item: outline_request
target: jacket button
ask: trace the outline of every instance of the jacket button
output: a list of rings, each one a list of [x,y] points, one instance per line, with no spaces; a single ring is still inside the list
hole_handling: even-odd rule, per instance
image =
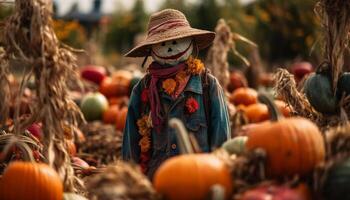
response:
[[[175,144],[173,144],[172,143],[171,148],[175,150],[177,147],[177,145]]]

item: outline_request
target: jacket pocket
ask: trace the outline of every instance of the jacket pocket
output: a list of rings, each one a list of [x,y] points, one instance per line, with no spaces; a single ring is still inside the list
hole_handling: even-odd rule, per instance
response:
[[[193,134],[195,137],[201,149],[206,152],[209,150],[208,141],[208,137],[207,128],[208,130],[206,123],[202,120],[195,118],[187,121],[185,126],[188,130],[189,134]]]

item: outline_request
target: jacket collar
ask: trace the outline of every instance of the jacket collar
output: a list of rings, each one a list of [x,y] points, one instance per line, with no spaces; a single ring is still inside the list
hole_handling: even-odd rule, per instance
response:
[[[184,91],[188,91],[193,92],[199,94],[203,94],[203,90],[202,85],[201,76],[199,75],[193,75],[188,82],[186,87],[185,87]]]

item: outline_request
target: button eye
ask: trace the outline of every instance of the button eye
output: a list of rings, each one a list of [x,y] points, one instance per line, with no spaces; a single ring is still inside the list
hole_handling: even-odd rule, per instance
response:
[[[177,43],[175,40],[171,43],[174,45],[178,44]]]
[[[165,46],[165,42],[163,42],[162,41],[161,46]]]

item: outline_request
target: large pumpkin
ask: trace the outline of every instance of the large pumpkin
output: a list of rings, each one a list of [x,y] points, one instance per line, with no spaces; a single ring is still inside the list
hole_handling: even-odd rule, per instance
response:
[[[306,96],[308,100],[315,110],[325,114],[332,114],[337,112],[338,106],[338,101],[337,96],[333,94],[332,84],[331,81],[330,77],[326,74],[320,73],[314,73],[309,76],[306,80],[304,84],[304,89]]]
[[[257,103],[257,99],[258,93],[253,89],[245,87],[244,87],[234,90],[230,97],[230,100],[233,104],[238,105],[242,104],[247,106],[253,104]]]
[[[324,161],[325,157],[325,148],[322,136],[317,126],[307,119],[298,117],[294,118],[282,118],[278,110],[271,100],[267,96],[260,95],[259,98],[262,102],[267,104],[269,108],[272,121],[260,123],[248,129],[247,132],[248,139],[246,144],[246,148],[249,152],[260,147],[265,150],[267,154],[267,174],[274,177],[299,174],[304,175],[312,171],[316,166],[318,164]]]
[[[224,162],[215,156],[210,154],[187,154],[174,157],[167,160],[162,164],[156,172],[154,178],[154,186],[158,193],[162,194],[167,200],[199,200],[206,199],[214,185],[221,185],[225,190],[225,196],[228,200],[232,191],[232,179],[228,168],[224,163]],[[179,142],[180,147],[186,147],[181,152],[190,153],[194,150],[187,150],[192,148],[188,139],[184,140],[180,139]],[[184,134],[178,133],[179,137],[177,138],[184,138],[188,136],[182,125],[181,129]],[[174,120],[170,121],[174,123]]]
[[[63,200],[63,186],[60,178],[56,172],[52,168],[45,164],[39,163],[35,163],[15,161],[9,165],[6,169],[0,182],[0,199],[13,200]]]
[[[331,168],[327,177],[325,187],[324,186],[325,196],[326,196],[328,200],[346,200],[350,199],[350,158],[349,158],[344,161]]]
[[[259,186],[256,188],[246,191],[239,200],[307,200],[311,199],[310,191],[309,191],[308,187],[304,184],[300,184],[298,187],[294,188],[290,188],[286,186],[270,185],[265,185]]]

